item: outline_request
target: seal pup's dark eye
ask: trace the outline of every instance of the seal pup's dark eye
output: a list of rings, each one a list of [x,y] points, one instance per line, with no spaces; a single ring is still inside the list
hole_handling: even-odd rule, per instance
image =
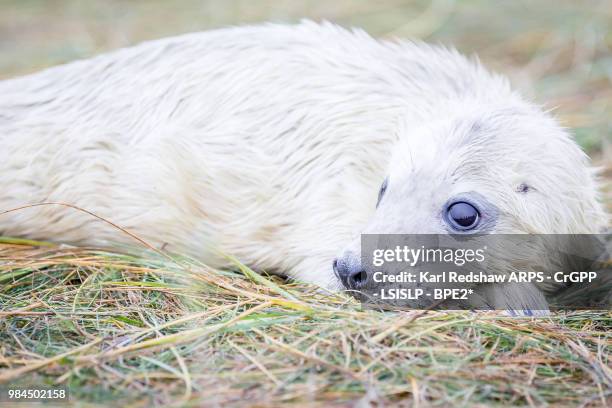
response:
[[[457,202],[450,205],[447,210],[447,218],[450,225],[457,230],[470,230],[476,227],[480,220],[480,215],[477,209],[472,205],[466,202]]]
[[[388,178],[384,178],[386,179],[384,180],[379,191],[378,198],[377,202],[376,207],[378,207],[386,191],[388,183]]]

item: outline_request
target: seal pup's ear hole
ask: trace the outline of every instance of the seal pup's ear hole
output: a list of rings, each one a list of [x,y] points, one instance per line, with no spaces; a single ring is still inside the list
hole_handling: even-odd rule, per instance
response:
[[[534,190],[534,188],[529,185],[525,183],[522,183],[516,187],[516,192],[524,194]]]

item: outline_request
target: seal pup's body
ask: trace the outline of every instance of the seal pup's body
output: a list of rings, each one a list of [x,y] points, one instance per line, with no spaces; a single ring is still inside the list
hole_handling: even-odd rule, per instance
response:
[[[39,202],[64,202],[79,206],[120,225],[153,245],[192,255],[215,267],[226,265],[216,251],[232,254],[256,269],[280,272],[336,290],[340,287],[331,263],[362,231],[396,233],[445,233],[450,231],[439,216],[441,206],[455,195],[476,192],[497,215],[488,223],[486,232],[515,233],[585,233],[597,231],[605,222],[586,156],[553,120],[513,92],[506,81],[452,50],[420,43],[377,41],[363,32],[307,22],[296,26],[272,25],[225,29],[154,41],[0,83],[0,211]],[[84,213],[60,206],[42,206],[0,216],[0,233],[77,244],[112,246],[133,241],[129,236]],[[377,192],[384,177],[389,177],[387,196],[376,211]]]

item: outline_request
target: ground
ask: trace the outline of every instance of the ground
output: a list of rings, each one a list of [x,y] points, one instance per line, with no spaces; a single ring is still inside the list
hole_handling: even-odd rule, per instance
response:
[[[283,283],[279,279],[262,277],[239,265],[236,272],[214,271],[192,260],[160,254],[144,259],[94,250],[69,248],[5,240],[0,249],[0,258],[5,262],[0,278],[0,383],[69,385],[73,400],[103,403],[115,400],[143,407],[153,403],[261,405],[288,403],[327,406],[333,403],[341,405],[356,401],[428,406],[432,401],[442,406],[506,405],[603,406],[612,396],[610,358],[612,315],[608,312],[559,313],[548,319],[509,319],[494,313],[446,312],[384,312],[366,309],[343,295],[324,295],[305,285]]]
[[[237,263],[234,271],[215,271],[193,260],[159,252],[145,258],[98,250],[3,238],[0,242],[0,386],[42,384],[70,386],[72,404],[116,402],[117,406],[173,403],[179,405],[272,405],[282,403],[304,405],[404,404],[408,406],[508,406],[599,406],[612,405],[612,374],[610,356],[612,341],[612,312],[565,312],[546,319],[507,319],[495,313],[389,312],[366,310],[345,295],[324,295],[312,287],[259,276]],[[0,78],[10,77],[153,38],[234,24],[264,21],[295,21],[304,16],[360,26],[380,37],[414,37],[456,45],[463,53],[477,53],[486,65],[509,75],[524,94],[552,109],[563,124],[572,128],[577,140],[602,168],[608,206],[611,210],[612,150],[612,1],[580,3],[568,1],[512,2],[475,0],[456,3],[448,0],[404,2],[399,0],[314,2],[278,1],[152,1],[4,0],[0,6]]]

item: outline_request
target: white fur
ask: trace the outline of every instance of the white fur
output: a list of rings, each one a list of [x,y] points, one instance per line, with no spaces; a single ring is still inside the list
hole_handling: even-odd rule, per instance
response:
[[[380,232],[442,232],[438,209],[453,193],[476,190],[502,210],[496,232],[533,232],[564,233],[595,232],[606,223],[586,156],[552,118],[511,91],[507,81],[451,50],[419,43],[378,41],[359,30],[349,31],[333,25],[305,22],[296,26],[270,25],[225,29],[159,40],[0,83],[0,210],[46,201],[59,201],[78,205],[116,223],[156,245],[195,256],[215,267],[225,264],[215,251],[229,252],[254,268],[280,272],[330,288],[339,287],[330,267],[333,260],[373,218]],[[108,245],[131,242],[130,237],[83,213],[59,206],[43,206],[0,216],[0,233],[81,244]],[[374,212],[378,188],[387,174],[390,178],[386,209]],[[523,182],[534,189],[525,195],[515,190]]]

